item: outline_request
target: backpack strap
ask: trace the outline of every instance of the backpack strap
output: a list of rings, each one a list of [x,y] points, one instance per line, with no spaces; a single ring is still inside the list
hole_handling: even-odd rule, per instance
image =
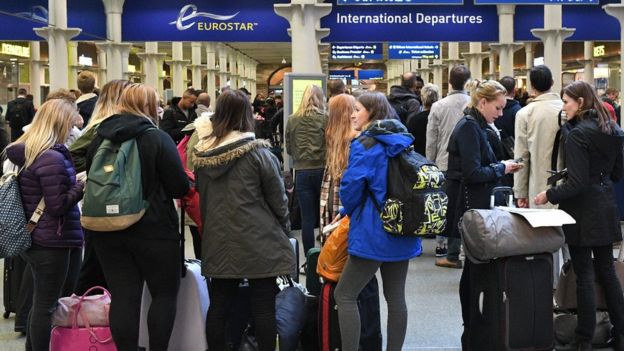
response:
[[[44,198],[42,197],[39,202],[35,210],[26,225],[27,232],[30,233],[35,229],[37,224],[44,212],[46,206],[45,205]]]
[[[562,129],[561,131],[562,123],[561,124],[562,119],[562,114],[563,110],[558,113],[558,124],[559,128],[556,134],[553,146],[551,157],[551,170],[557,171],[558,155],[560,145]]]

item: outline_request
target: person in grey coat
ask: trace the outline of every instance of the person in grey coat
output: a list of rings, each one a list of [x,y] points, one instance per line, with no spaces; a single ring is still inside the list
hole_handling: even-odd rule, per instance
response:
[[[276,336],[275,303],[277,276],[290,274],[295,264],[295,257],[289,239],[289,220],[286,195],[277,158],[270,151],[270,145],[266,140],[255,140],[252,108],[245,94],[235,90],[229,90],[222,93],[217,100],[214,114],[209,123],[198,127],[212,130],[197,130],[206,136],[195,147],[196,188],[200,195],[200,206],[203,217],[202,274],[210,278],[209,291],[211,300],[206,323],[207,342],[210,350],[225,350],[225,324],[241,279],[248,278],[250,287],[252,311],[255,321],[255,332],[260,350],[275,350]]]

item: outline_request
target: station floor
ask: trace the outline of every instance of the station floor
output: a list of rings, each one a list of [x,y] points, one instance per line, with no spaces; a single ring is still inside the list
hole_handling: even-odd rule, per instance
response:
[[[410,261],[406,289],[408,308],[408,329],[403,350],[422,350],[443,351],[460,350],[461,318],[458,289],[461,270],[434,267],[435,253],[435,240],[423,240],[423,255]],[[24,350],[25,337],[13,331],[14,314],[7,320],[0,318],[0,351],[19,351]],[[385,343],[386,329],[385,331],[387,307],[381,290],[381,313],[382,329]],[[187,232],[186,249],[187,256],[192,256],[192,241]],[[3,292],[0,288],[0,301]],[[4,265],[1,259],[0,268]]]

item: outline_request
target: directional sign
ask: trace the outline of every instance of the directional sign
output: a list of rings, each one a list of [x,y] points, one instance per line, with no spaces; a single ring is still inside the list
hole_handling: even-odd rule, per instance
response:
[[[375,43],[332,43],[331,48],[331,59],[336,60],[379,60],[383,59],[383,45],[380,41]]]
[[[336,79],[344,79],[351,80],[355,79],[355,71],[353,70],[330,70],[328,76],[329,80]]]
[[[380,69],[371,69],[369,70],[359,70],[358,73],[358,79],[361,80],[373,80],[384,79],[384,70]]]
[[[403,42],[390,42],[388,48],[388,53],[389,59],[440,59],[440,43],[423,43],[419,42],[415,43]]]

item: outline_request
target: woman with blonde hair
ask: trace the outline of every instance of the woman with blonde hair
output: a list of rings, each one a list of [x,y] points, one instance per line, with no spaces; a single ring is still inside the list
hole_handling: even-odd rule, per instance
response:
[[[466,84],[466,90],[470,92],[471,98],[464,117],[458,122],[451,135],[448,146],[449,156],[446,187],[449,203],[447,214],[447,237],[460,238],[458,223],[464,212],[469,209],[486,209],[490,207],[490,196],[493,189],[505,174],[516,172],[523,166],[511,160],[501,161],[497,160],[488,140],[486,128],[500,116],[506,103],[506,90],[501,84],[493,80],[484,81],[474,80]],[[467,259],[463,266],[459,258],[459,246],[454,251],[450,246],[447,257],[436,261],[436,265],[453,268],[463,268],[460,284],[460,299],[464,324],[464,333],[462,337],[462,344],[465,349],[471,349],[475,350],[488,349],[488,345],[468,345],[470,330],[470,270],[471,264]]]
[[[324,94],[320,87],[313,85],[308,85],[305,90],[300,105],[294,114],[288,118],[286,129],[285,143],[286,151],[292,158],[295,171],[295,190],[300,204],[302,239],[305,254],[315,246],[314,229],[318,221],[320,194],[326,156],[325,133],[327,118],[324,101]]]
[[[176,314],[176,302],[181,270],[180,237],[178,230],[178,218],[172,200],[184,196],[190,187],[174,143],[169,135],[156,128],[157,110],[157,96],[155,90],[142,84],[131,84],[123,90],[120,98],[118,112],[102,121],[97,129],[97,134],[89,148],[86,158],[87,173],[98,148],[105,138],[118,144],[136,137],[140,160],[143,194],[148,203],[144,216],[136,223],[126,229],[113,232],[99,232],[86,230],[87,239],[91,241],[101,265],[111,293],[114,297],[110,311],[110,325],[113,338],[119,351],[137,351],[142,290],[145,281],[153,298],[148,315],[149,343],[151,350],[167,350]]]
[[[80,265],[83,234],[80,223],[80,215],[77,205],[83,195],[84,184],[76,179],[76,173],[68,150],[64,145],[78,113],[75,103],[62,99],[53,99],[41,105],[29,129],[17,140],[6,148],[7,158],[20,169],[19,182],[26,218],[30,218],[37,208],[45,207],[43,213],[32,233],[32,247],[21,255],[31,267],[33,278],[33,305],[30,312],[26,346],[26,350],[48,350],[51,330],[51,312],[55,308],[58,298],[71,294],[74,289]]]
[[[86,167],[85,158],[89,147],[96,136],[98,127],[102,121],[112,116],[116,113],[121,95],[124,89],[132,83],[127,80],[112,80],[103,86],[90,119],[81,136],[72,144],[69,147],[77,172],[83,172]],[[90,287],[97,286],[107,287],[101,265],[94,250],[91,240],[85,237],[84,253],[82,265],[75,294],[83,295]]]

